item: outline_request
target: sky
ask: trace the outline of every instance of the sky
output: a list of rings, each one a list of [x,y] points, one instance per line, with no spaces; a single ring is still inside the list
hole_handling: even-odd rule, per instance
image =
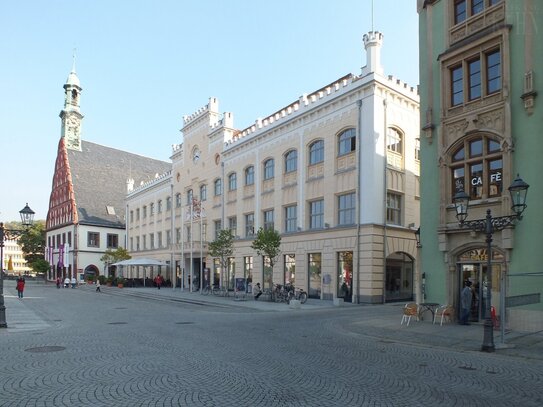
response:
[[[242,129],[298,99],[304,93],[310,93],[349,73],[359,75],[366,58],[362,37],[373,29],[384,34],[381,58],[385,72],[413,86],[418,86],[418,19],[415,0],[373,0],[353,0],[145,0],[26,0],[22,1],[3,1],[0,8],[0,222],[20,220],[19,212],[27,203],[36,212],[35,219],[46,219],[61,125],[59,115],[64,103],[64,85],[72,66],[75,48],[76,71],[82,86],[80,105],[83,116],[82,139],[96,143],[169,162],[173,144],[181,144],[183,116],[190,115],[206,104],[210,97],[218,97],[220,112],[233,112],[235,128]]]

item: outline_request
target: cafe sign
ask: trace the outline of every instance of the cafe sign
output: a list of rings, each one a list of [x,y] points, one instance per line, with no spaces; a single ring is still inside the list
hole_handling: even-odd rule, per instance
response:
[[[479,262],[488,261],[488,253],[486,248],[480,248],[476,249],[469,250],[463,253],[459,257],[459,261],[464,262]],[[492,261],[503,261],[503,255],[495,250],[492,253]]]

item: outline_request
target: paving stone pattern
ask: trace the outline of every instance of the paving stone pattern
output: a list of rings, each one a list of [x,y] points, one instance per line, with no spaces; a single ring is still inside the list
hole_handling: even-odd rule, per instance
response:
[[[102,293],[96,293],[93,288],[58,289],[53,285],[27,284],[26,296],[21,302],[6,289],[8,329],[0,330],[0,406],[347,406],[543,406],[543,364],[539,355],[483,353],[476,350],[482,336],[482,327],[432,326],[429,322],[413,323],[408,329],[399,326],[400,314],[397,307],[346,306],[342,307],[318,306],[292,310],[285,304],[260,304],[202,297],[198,293],[178,295],[170,289],[140,291],[102,287]],[[416,335],[418,326],[438,335]],[[394,318],[382,318],[385,313],[394,314]],[[458,335],[459,329],[466,329],[465,335]]]

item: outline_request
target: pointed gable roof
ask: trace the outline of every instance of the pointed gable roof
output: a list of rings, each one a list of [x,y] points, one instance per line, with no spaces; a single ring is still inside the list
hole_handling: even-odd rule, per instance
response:
[[[127,178],[133,179],[137,185],[155,178],[156,174],[162,174],[172,169],[170,163],[85,141],[81,141],[81,151],[66,148],[62,138],[58,149],[47,223],[47,229],[73,223],[105,227],[120,228],[125,228],[125,199],[127,192]]]

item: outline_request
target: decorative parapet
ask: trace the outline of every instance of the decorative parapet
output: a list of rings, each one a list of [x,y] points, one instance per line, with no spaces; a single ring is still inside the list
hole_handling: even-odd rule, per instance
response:
[[[172,171],[170,170],[162,174],[156,174],[154,179],[143,182],[137,187],[135,188],[127,194],[127,197],[130,197],[134,195],[159,184],[170,179],[172,175]]]

